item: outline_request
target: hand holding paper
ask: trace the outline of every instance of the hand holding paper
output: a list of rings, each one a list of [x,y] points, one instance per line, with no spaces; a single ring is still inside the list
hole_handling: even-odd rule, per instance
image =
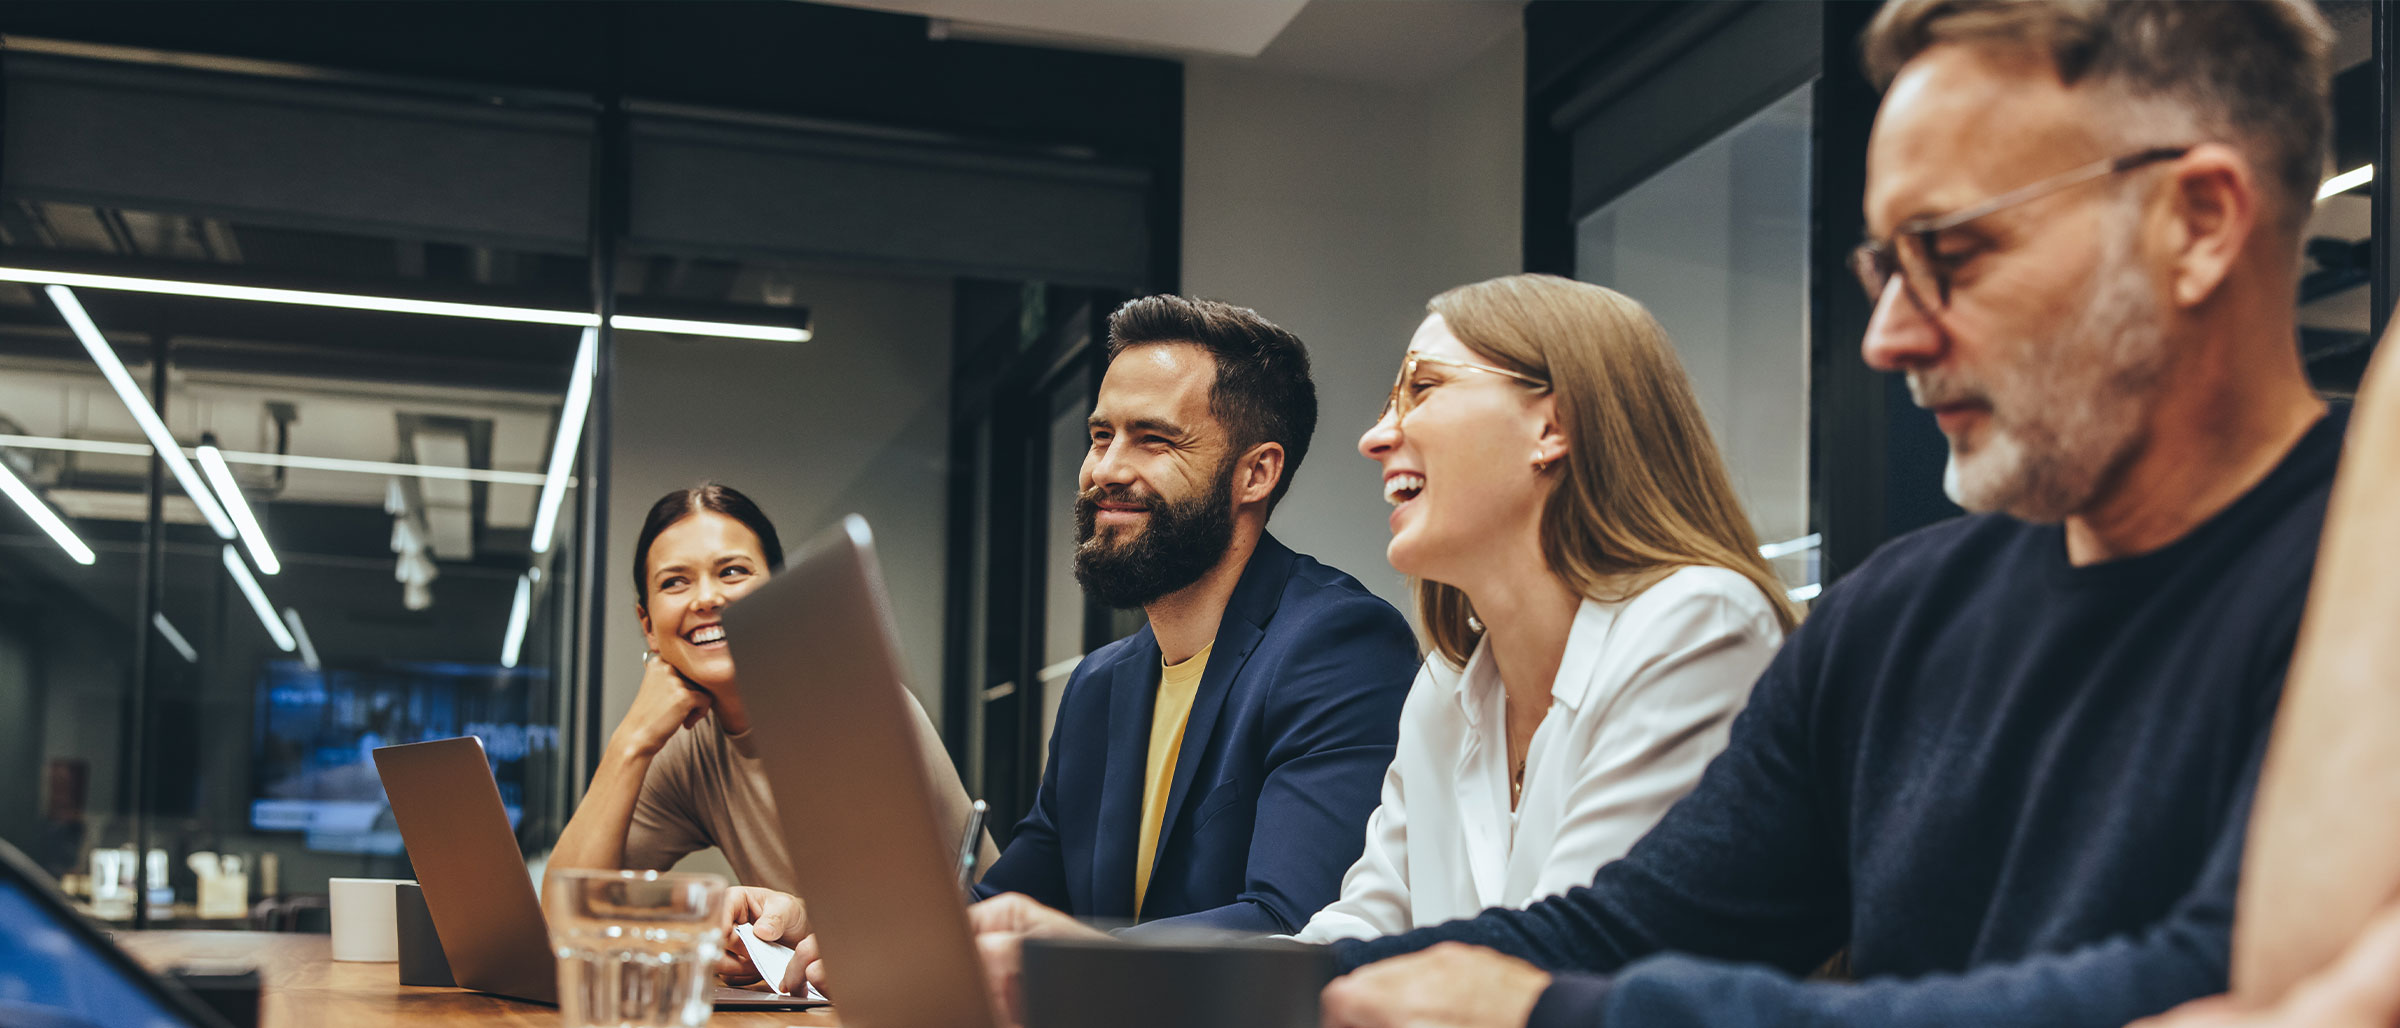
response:
[[[777,995],[790,995],[780,987],[794,952],[791,946],[757,939],[751,924],[745,923],[735,926],[734,930],[745,946],[750,957],[765,983],[775,989]],[[811,983],[804,998],[813,1001],[824,1001],[825,997]]]

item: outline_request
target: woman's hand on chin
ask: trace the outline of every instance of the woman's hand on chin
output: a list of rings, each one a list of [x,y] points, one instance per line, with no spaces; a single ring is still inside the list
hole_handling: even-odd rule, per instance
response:
[[[630,708],[612,736],[611,748],[630,756],[653,757],[677,731],[695,724],[710,711],[713,701],[709,693],[693,685],[663,658],[654,657],[647,662],[639,690]]]

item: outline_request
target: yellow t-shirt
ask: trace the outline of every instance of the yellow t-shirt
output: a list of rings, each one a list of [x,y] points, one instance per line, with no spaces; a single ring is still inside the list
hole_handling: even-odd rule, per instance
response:
[[[1185,661],[1174,665],[1164,665],[1155,703],[1145,774],[1141,826],[1135,871],[1135,908],[1138,915],[1149,884],[1180,747],[1199,684],[1214,642]]]

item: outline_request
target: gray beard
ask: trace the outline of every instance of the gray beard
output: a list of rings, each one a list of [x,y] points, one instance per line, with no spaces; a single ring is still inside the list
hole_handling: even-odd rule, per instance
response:
[[[2117,232],[2089,297],[2069,323],[2069,333],[2051,346],[2020,342],[2013,348],[2020,360],[1974,391],[1992,401],[1992,417],[1983,438],[1967,453],[1953,440],[1944,476],[1944,492],[1963,508],[1979,512],[1998,511],[2028,522],[2054,523],[2087,509],[2142,447],[2152,394],[2166,364],[2165,327],[2149,278],[2130,258],[2131,225]],[[1911,389],[1921,395],[1946,393],[1911,373]]]

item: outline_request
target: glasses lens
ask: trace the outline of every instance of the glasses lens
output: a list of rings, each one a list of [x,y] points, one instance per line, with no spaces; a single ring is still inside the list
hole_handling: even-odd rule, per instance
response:
[[[1938,312],[1946,310],[1948,295],[1947,278],[1931,258],[1932,237],[1930,233],[1908,233],[1894,239],[1893,261],[1912,297],[1925,311]]]
[[[1405,386],[1408,379],[1413,373],[1417,363],[1416,358],[1412,355],[1405,359],[1395,378],[1392,389],[1377,419],[1379,424],[1385,417],[1404,418],[1408,412],[1407,392]]]
[[[1853,271],[1871,300],[1879,300],[1887,287],[1894,270],[1889,250],[1877,244],[1863,244],[1853,251],[1850,263]]]
[[[1947,309],[1948,289],[1946,278],[1926,255],[1924,238],[1903,234],[1887,244],[1870,243],[1861,246],[1852,253],[1852,269],[1871,300],[1879,304],[1893,277],[1900,277],[1910,298],[1926,311],[1939,312]]]

